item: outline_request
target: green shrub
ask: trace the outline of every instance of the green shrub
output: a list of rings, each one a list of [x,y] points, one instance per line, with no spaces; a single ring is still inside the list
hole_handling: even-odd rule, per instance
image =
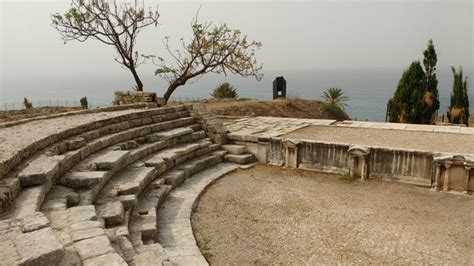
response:
[[[357,179],[348,171],[346,172],[345,173],[341,175],[341,180],[347,181],[349,182],[353,182]]]
[[[321,104],[322,111],[324,111],[332,117],[339,121],[348,119],[348,116],[340,106],[336,104],[326,103]]]
[[[467,77],[463,79],[463,72],[461,67],[458,73],[454,67],[452,67],[453,76],[454,80],[453,83],[453,87],[451,95],[450,107],[448,109],[447,116],[450,123],[459,124],[464,124],[469,127],[469,116],[470,118],[469,109],[469,105],[468,88]]]
[[[230,83],[226,82],[221,84],[219,84],[213,91],[213,93],[209,94],[215,99],[238,99],[238,94],[236,88],[233,87]]]

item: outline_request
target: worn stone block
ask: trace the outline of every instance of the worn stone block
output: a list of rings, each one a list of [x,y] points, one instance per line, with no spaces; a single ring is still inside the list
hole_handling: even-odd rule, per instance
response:
[[[73,188],[90,188],[100,183],[102,179],[106,178],[107,172],[103,171],[86,171],[84,172],[70,172],[65,175],[59,179],[58,183],[65,186]]]
[[[42,213],[40,212],[36,212],[36,213],[21,218],[21,228],[23,233],[27,233],[29,232],[38,230],[49,226],[50,225],[49,221],[46,216]]]
[[[18,176],[23,187],[28,186],[40,185],[46,183],[49,179],[50,181],[59,168],[59,162],[65,157],[61,155],[56,156],[41,156],[35,159],[27,166],[21,170]]]
[[[227,151],[231,154],[233,154],[240,155],[245,153],[246,151],[246,147],[242,145],[228,144],[224,145],[222,145],[221,148]]]
[[[104,235],[100,235],[95,237],[86,239],[76,242],[73,244],[77,251],[81,260],[85,260],[101,256],[107,254],[114,253],[114,250],[108,238]]]
[[[131,153],[128,151],[110,151],[106,153],[94,159],[94,160],[91,166],[91,169],[104,170],[109,170],[120,165],[129,155]]]
[[[104,219],[106,226],[110,226],[117,225],[122,223],[124,218],[124,208],[121,202],[109,202],[103,205],[97,206],[97,216],[100,218]]]
[[[15,245],[20,253],[21,257],[20,265],[55,265],[59,263],[64,255],[64,246],[60,242],[51,228],[47,227],[42,229],[22,234],[18,234],[14,241]]]

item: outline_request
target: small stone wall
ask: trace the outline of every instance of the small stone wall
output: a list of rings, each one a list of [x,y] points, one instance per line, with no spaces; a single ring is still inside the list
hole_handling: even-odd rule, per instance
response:
[[[426,151],[409,150],[378,147],[369,147],[354,145],[303,140],[284,139],[279,137],[273,137],[269,138],[263,137],[244,138],[240,135],[239,138],[230,138],[236,144],[245,145],[250,152],[254,153],[259,161],[273,165],[316,171],[341,174],[348,172],[361,179],[381,179],[391,181],[396,181],[429,187],[438,190],[454,190],[466,192],[474,191],[474,157],[470,155],[459,155],[435,153]]]
[[[165,103],[164,99],[155,95],[157,94],[153,92],[135,91],[115,91],[115,104],[118,105],[122,105],[138,103],[146,103],[155,104],[158,106],[163,106]]]
[[[202,128],[211,139],[217,144],[226,144],[226,137],[228,130],[223,124],[221,120],[216,117],[213,113],[209,111],[205,105],[201,103],[196,103],[198,104],[186,105],[186,107],[190,113],[196,120],[200,124]]]

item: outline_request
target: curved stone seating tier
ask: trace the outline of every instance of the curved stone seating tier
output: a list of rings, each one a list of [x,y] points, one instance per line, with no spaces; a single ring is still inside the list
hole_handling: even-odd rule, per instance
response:
[[[254,156],[220,149],[221,145],[214,142],[224,140],[221,134],[222,125],[207,115],[204,108],[194,109],[188,106],[177,106],[143,111],[124,115],[102,121],[95,121],[53,138],[38,146],[36,150],[23,157],[21,162],[10,168],[0,184],[7,197],[2,197],[2,210],[9,210],[0,222],[0,230],[3,234],[0,249],[9,264],[70,265],[147,265],[168,264],[170,256],[157,239],[159,228],[157,223],[158,209],[173,189],[200,172],[225,160],[250,161]],[[228,155],[237,155],[245,158],[234,158]],[[29,246],[23,250],[23,245]]]
[[[190,115],[183,106],[177,107],[163,108],[128,114],[84,125],[58,133],[53,137],[49,136],[43,141],[28,145],[24,150],[31,146],[35,146],[29,149],[35,150],[34,147],[41,147],[46,143],[53,141],[58,141],[49,147],[45,147],[21,163],[13,170],[12,164],[20,158],[24,159],[33,152],[28,152],[20,153],[9,160],[12,163],[6,164],[0,164],[4,170],[12,170],[6,174],[6,178],[0,179],[0,192],[4,195],[0,200],[0,215],[8,210],[20,191],[22,187],[26,187],[38,185],[42,185],[44,189],[37,188],[32,190],[31,194],[36,194],[41,195],[40,191],[45,189],[47,191],[55,178],[64,173],[81,160],[101,149],[137,135],[144,134],[153,129],[158,130],[171,125],[163,121]],[[156,123],[154,127],[150,126],[140,127],[142,125]]]

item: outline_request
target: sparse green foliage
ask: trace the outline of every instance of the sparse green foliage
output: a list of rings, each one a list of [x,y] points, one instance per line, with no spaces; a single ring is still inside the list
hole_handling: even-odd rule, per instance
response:
[[[343,180],[349,182],[354,182],[356,180],[355,176],[354,176],[348,171],[344,173],[341,176],[341,180]]]
[[[332,103],[323,103],[321,106],[322,110],[323,110],[333,118],[339,121],[345,120],[348,119],[348,116],[340,106]]]
[[[339,88],[330,88],[325,91],[324,91],[322,96],[321,96],[328,105],[333,105],[337,106],[341,109],[343,110],[348,106],[346,103],[349,99],[346,95],[345,97],[343,90]]]
[[[230,83],[226,82],[221,84],[220,84],[214,89],[212,94],[210,95],[215,99],[226,99],[224,98],[231,99],[236,99],[238,98],[238,94],[236,88],[233,87]]]
[[[461,124],[469,125],[469,118],[470,116],[469,111],[469,107],[468,86],[467,77],[463,79],[463,72],[461,67],[458,73],[454,67],[452,67],[453,77],[453,87],[451,95],[450,103],[450,107],[448,108],[447,117],[450,123]]]
[[[84,97],[80,99],[80,103],[82,108],[84,109],[88,109],[88,102],[87,97]]]
[[[150,9],[145,12],[145,7],[142,1],[121,2],[119,3],[115,0],[72,0],[71,7],[66,13],[62,15],[58,13],[51,15],[52,25],[61,35],[65,43],[72,40],[76,40],[80,42],[84,42],[89,39],[94,39],[108,45],[114,46],[117,53],[115,60],[117,62],[131,72],[137,85],[136,90],[143,91],[143,85],[137,73],[136,68],[145,61],[139,61],[141,57],[135,49],[136,39],[142,29],[151,25],[157,26],[159,14],[157,10]]]
[[[256,41],[248,41],[246,36],[243,36],[239,30],[233,30],[228,28],[226,24],[215,26],[210,23],[200,24],[195,17],[192,26],[192,38],[188,44],[181,38],[182,50],[175,50],[169,47],[169,38],[164,38],[165,45],[174,62],[170,64],[160,57],[151,57],[159,67],[155,72],[155,74],[167,80],[169,85],[163,97],[168,101],[175,89],[193,79],[198,78],[205,74],[210,72],[219,74],[228,72],[245,77],[249,76],[253,76],[259,81],[263,75],[258,72],[263,68],[257,62],[255,58],[255,50],[261,48],[261,43]]]
[[[387,103],[387,115],[390,122],[425,124],[431,124],[439,107],[439,100],[437,86],[438,82],[435,74],[437,58],[432,39],[428,43],[428,47],[424,52],[424,58],[423,63],[425,68],[424,70],[419,61],[414,61],[407,70],[405,70],[400,80],[394,95]]]

